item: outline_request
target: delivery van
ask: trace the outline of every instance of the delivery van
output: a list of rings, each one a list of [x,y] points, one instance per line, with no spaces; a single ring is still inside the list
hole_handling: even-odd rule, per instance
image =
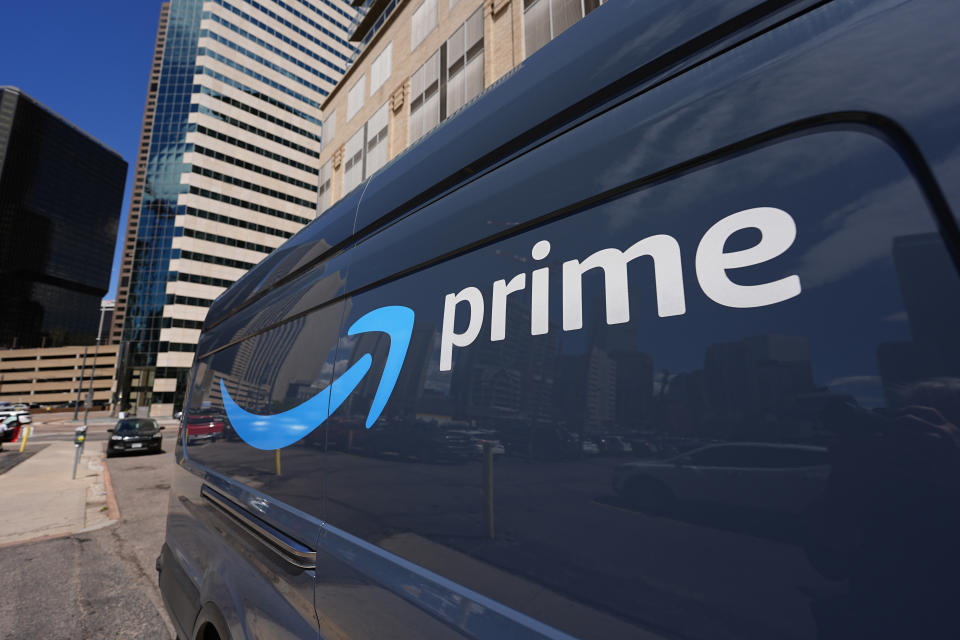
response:
[[[344,197],[244,276],[211,306],[198,345],[183,412],[165,543],[157,563],[164,601],[181,638],[960,638],[960,321],[960,82],[960,5],[939,0],[697,3],[611,0],[525,61],[508,76]],[[221,438],[194,438],[189,426],[214,414],[223,423]]]

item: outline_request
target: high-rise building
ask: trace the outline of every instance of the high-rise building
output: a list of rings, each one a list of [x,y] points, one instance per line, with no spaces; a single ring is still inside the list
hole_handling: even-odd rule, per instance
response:
[[[0,348],[28,348],[94,344],[102,296],[107,292],[128,164],[121,156],[14,87],[0,87],[0,280],[3,284],[3,308],[0,314]]]
[[[130,280],[132,272],[140,216],[146,180],[146,170],[157,100],[163,51],[165,42],[170,3],[165,1],[161,6],[146,100],[142,122],[140,142],[138,147],[131,201],[129,205],[127,224],[122,252],[115,307],[110,326],[110,341],[118,344],[121,340]]]
[[[182,405],[186,378],[207,309],[215,298],[256,263],[317,215],[317,181],[321,130],[320,104],[344,73],[356,50],[347,39],[356,14],[346,1],[333,0],[172,0],[162,13],[157,45],[161,64],[153,98],[149,93],[147,112],[156,109],[144,121],[145,161],[142,190],[133,194],[137,206],[128,280],[121,278],[117,305],[123,304],[123,345],[119,380],[120,406],[140,413],[169,414]]]

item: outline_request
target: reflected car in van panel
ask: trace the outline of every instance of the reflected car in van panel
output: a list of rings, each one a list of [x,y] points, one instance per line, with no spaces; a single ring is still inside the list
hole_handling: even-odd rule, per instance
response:
[[[823,497],[830,471],[828,451],[825,447],[766,443],[731,443],[710,445],[666,460],[629,462],[615,468],[613,478],[613,489],[636,506],[655,512],[666,512],[678,501],[685,502],[792,512],[799,513]]]

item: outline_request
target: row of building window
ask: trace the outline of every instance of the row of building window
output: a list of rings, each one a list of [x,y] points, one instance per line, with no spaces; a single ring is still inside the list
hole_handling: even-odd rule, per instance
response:
[[[367,95],[373,96],[383,85],[389,77],[392,70],[392,41],[381,50],[370,66],[370,75],[369,90],[366,86],[366,74],[361,74],[348,92],[346,117],[347,121],[351,120],[354,116],[363,106]]]
[[[310,221],[310,219],[261,205],[237,198],[229,196],[191,185],[188,191],[188,193],[204,197],[272,216],[296,221],[305,224]]]
[[[315,53],[309,50],[306,46],[294,39],[276,30],[246,13],[221,0],[211,0],[215,3],[284,42],[286,44],[321,61],[323,59]],[[304,36],[309,40],[323,49],[348,63],[350,62],[350,57],[344,54],[318,39],[308,36]]]
[[[166,328],[201,329],[202,329],[203,321],[181,319],[179,318],[163,317],[161,327]],[[161,376],[157,373],[157,377],[167,377],[165,376]]]
[[[225,279],[212,277],[189,273],[179,272],[170,272],[168,275],[168,281],[177,281],[226,288],[232,285],[235,281]]]
[[[349,27],[342,25],[335,21],[331,20],[329,16],[322,12],[318,7],[314,6],[305,0],[296,0],[302,5],[317,14],[329,20],[345,31],[349,33]],[[323,3],[341,15],[352,21],[354,18],[340,7],[329,0],[322,0]]]
[[[196,70],[196,75],[205,75],[232,87],[244,92],[250,96],[261,100],[299,117],[304,120],[313,124],[321,125],[321,121],[307,113],[293,107],[242,83],[220,73],[208,67],[201,67]],[[176,141],[172,136],[170,142]],[[194,90],[196,93],[197,89],[195,86]],[[175,130],[171,133],[176,133]]]
[[[205,47],[199,47],[197,51],[197,57],[207,57],[215,60],[260,82],[292,97],[302,102],[318,109],[320,108],[320,103],[313,99],[282,84],[214,51]],[[323,96],[327,95],[328,91],[317,88],[316,92]]]
[[[236,186],[271,197],[309,208],[315,207],[315,202],[301,198],[296,197],[287,193],[268,188],[261,185],[230,176],[208,169],[192,165],[192,173],[217,180],[224,183]]]
[[[238,239],[186,228],[178,227],[179,235],[192,238],[254,251],[267,254],[273,251],[275,247],[271,247]]]
[[[348,41],[330,31],[320,23],[316,22],[306,15],[287,4],[281,0],[270,0],[275,4],[285,9],[298,18],[303,21],[347,47],[351,46]],[[248,3],[279,21],[283,22],[287,26],[294,28],[293,25],[254,0],[244,0]]]
[[[237,147],[257,154],[276,161],[281,162],[295,168],[312,174],[315,172],[315,168],[291,159],[287,157],[238,139],[218,131],[206,127],[198,124],[193,128],[196,132],[227,143]]]
[[[174,379],[182,375],[186,375],[190,372],[188,368],[174,367],[157,367],[155,370],[155,378],[160,379]]]
[[[169,352],[184,352],[191,353],[195,352],[196,346],[195,344],[188,343],[158,342],[158,353]],[[209,304],[205,305],[199,305],[202,306],[209,306]]]
[[[599,6],[603,0],[524,0],[523,17],[525,56],[528,57]]]
[[[364,125],[347,142],[345,146],[344,163],[344,193],[348,192],[387,163],[388,127],[388,106],[385,102]]]
[[[213,301],[211,300],[179,295],[167,294],[164,299],[164,305],[172,305],[179,304],[189,306],[196,306],[209,308]]]
[[[249,4],[275,20],[295,33],[320,46],[324,49],[347,61],[349,56],[346,56],[310,33],[253,0],[244,0]],[[223,0],[211,0],[211,1],[236,13],[248,21],[262,28],[267,26],[255,19],[247,13],[234,8]],[[348,50],[352,49],[350,43],[315,23],[308,21],[322,32],[328,35],[336,41],[345,46]]]
[[[483,32],[483,8],[474,12],[411,77],[409,141],[414,142],[481,93],[484,87],[483,64],[484,49]],[[347,193],[387,163],[388,107],[386,103],[345,143],[343,193]],[[321,210],[329,205],[331,171],[328,163],[321,168],[318,195],[318,202]],[[348,95],[347,120],[351,118],[351,95],[360,102],[360,106],[353,105],[354,112],[362,106],[365,77],[361,76]],[[336,115],[334,111],[325,123],[325,138],[332,139]],[[392,49],[389,45],[381,54]]]
[[[285,231],[216,213],[206,211],[192,207],[186,207],[186,214],[196,217],[206,219],[247,229],[258,232],[276,236],[286,239],[292,236],[293,232]]]
[[[195,104],[191,104],[191,111],[204,114],[268,140],[292,149],[309,156],[315,158],[319,157],[319,152],[315,150],[296,143],[285,138],[277,136],[257,127],[231,117],[203,105]]]
[[[298,127],[289,122],[257,109],[246,103],[239,101],[205,86],[201,85],[199,92],[205,95],[208,95],[224,103],[244,111],[273,124],[276,124],[293,132],[316,141],[320,141],[321,137],[316,132]]]
[[[215,13],[205,11],[202,16],[204,20],[210,20],[228,29],[247,40],[264,48],[316,76],[325,77],[323,73],[316,68],[309,65],[302,60],[291,55],[281,48],[276,46],[252,33],[232,23]],[[312,57],[313,57],[338,73],[343,73],[344,69],[310,51]],[[206,29],[200,31],[201,37],[207,33]]]
[[[192,151],[259,174],[305,189],[315,192],[318,188],[314,185],[248,162],[241,160],[229,155],[199,145],[193,144]]]
[[[413,143],[482,92],[484,85],[483,67],[484,51],[482,9],[477,9],[411,77],[409,141]]]
[[[186,250],[174,250],[174,258],[194,261],[240,269],[245,271],[254,267],[255,263],[248,262],[222,256],[217,256]]]
[[[479,95],[484,87],[483,11],[481,7],[473,13],[410,78],[409,123],[409,143],[413,143]],[[602,0],[524,0],[524,33],[527,57],[602,4]],[[380,109],[345,145],[344,193],[348,192],[386,163],[386,147],[382,149],[383,159],[379,157],[381,140],[386,141],[386,125],[380,128]],[[437,25],[437,0],[426,0],[414,11],[411,21],[411,51],[415,49]],[[370,66],[370,96],[384,83],[390,74],[392,47],[390,42]],[[346,115],[347,122],[363,107],[366,91],[366,74],[362,74],[348,91]],[[320,171],[319,205],[321,210],[329,205],[331,171],[325,164]],[[331,141],[335,135],[336,111],[324,123],[324,139]],[[450,0],[451,9],[457,0]]]
[[[200,33],[200,37],[207,37],[230,48],[240,54],[268,68],[293,81],[317,92],[323,92],[322,88],[310,81],[266,59],[254,52],[232,41],[213,30],[203,29]],[[335,80],[324,73],[310,67],[306,67],[311,73],[328,82],[335,85]]]

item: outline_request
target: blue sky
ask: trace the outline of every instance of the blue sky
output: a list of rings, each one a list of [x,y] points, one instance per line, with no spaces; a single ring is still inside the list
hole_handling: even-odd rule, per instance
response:
[[[0,85],[16,86],[122,155],[129,165],[108,297],[112,299],[115,294],[122,238],[125,229],[156,28],[161,0],[6,0],[0,9]]]

